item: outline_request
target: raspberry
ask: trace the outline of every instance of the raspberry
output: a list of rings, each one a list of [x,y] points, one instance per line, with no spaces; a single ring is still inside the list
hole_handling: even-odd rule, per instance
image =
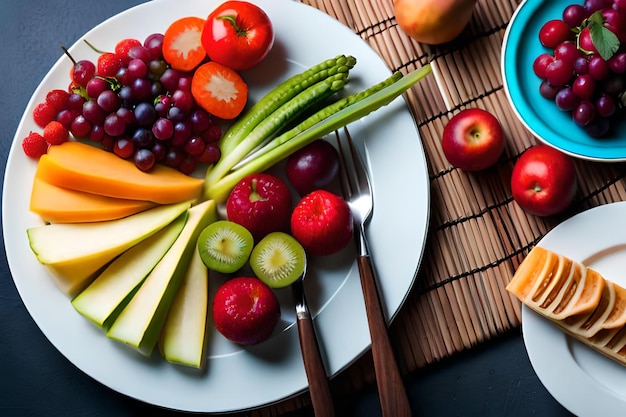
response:
[[[67,91],[60,89],[53,89],[47,93],[46,98],[46,103],[53,107],[58,112],[67,109],[69,104],[69,94]]]
[[[47,142],[51,145],[57,145],[66,142],[69,138],[69,133],[67,129],[60,122],[56,121],[52,121],[46,125],[43,132],[43,136]]]
[[[46,102],[44,102],[36,105],[33,111],[33,117],[35,122],[39,127],[44,128],[47,124],[56,119],[57,111],[55,108]]]
[[[121,58],[116,53],[107,52],[102,54],[98,57],[97,64],[97,74],[101,76],[107,77],[108,76],[112,77],[116,75],[118,71],[122,66],[123,63]]]
[[[22,147],[25,154],[30,158],[38,160],[40,157],[47,153],[48,148],[48,144],[42,135],[36,132],[31,132],[22,141]]]
[[[131,48],[135,46],[141,46],[141,42],[139,40],[131,38],[126,38],[117,43],[115,47],[115,54],[117,54],[126,66],[131,59],[128,54]]]

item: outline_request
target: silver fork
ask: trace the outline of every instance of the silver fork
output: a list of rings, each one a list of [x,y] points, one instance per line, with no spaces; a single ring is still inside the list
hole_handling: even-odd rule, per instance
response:
[[[373,263],[366,238],[365,227],[371,218],[373,207],[373,197],[368,173],[360,156],[346,127],[344,127],[346,145],[342,145],[341,137],[338,131],[335,132],[338,145],[340,164],[340,175],[343,197],[349,205],[354,219],[354,235],[357,248],[357,261],[364,298],[371,340],[371,347],[382,415],[388,417],[411,417],[410,406],[398,365],[390,341],[386,321],[382,307],[381,299],[378,291]]]

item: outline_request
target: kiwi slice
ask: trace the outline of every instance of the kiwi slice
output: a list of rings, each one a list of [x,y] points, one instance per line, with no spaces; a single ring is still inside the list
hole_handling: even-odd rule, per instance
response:
[[[253,236],[246,228],[234,222],[226,220],[219,220],[209,225],[200,233],[197,245],[200,256],[206,267],[212,270],[224,273],[231,273],[236,271],[243,267],[248,260],[254,244]]]
[[[271,288],[280,288],[288,286],[297,280],[303,274],[306,264],[306,254],[304,249],[300,243],[293,237],[287,233],[279,232],[272,232],[264,237],[254,248],[250,256],[250,266],[257,277]]]

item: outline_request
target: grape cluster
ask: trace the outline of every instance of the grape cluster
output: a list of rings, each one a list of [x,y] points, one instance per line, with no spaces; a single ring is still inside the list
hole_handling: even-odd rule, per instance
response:
[[[552,51],[540,53],[533,62],[533,71],[542,80],[539,89],[540,94],[547,99],[554,100],[557,108],[570,113],[575,123],[583,128],[591,137],[604,137],[610,130],[612,123],[625,103],[626,71],[626,0],[585,0],[583,4],[570,4],[563,11],[561,19],[554,19],[544,23],[539,32],[539,39],[542,45]]]
[[[143,43],[135,39],[124,39],[117,44],[114,52],[101,53],[96,62],[85,60],[75,61],[71,74],[71,82],[65,97],[61,96],[64,90],[55,90],[56,96],[47,99],[55,109],[55,119],[64,125],[74,137],[95,142],[122,158],[132,160],[140,170],[148,172],[158,163],[175,168],[186,174],[191,174],[199,163],[216,163],[221,155],[217,142],[223,134],[218,119],[201,108],[196,104],[191,92],[192,73],[181,72],[170,67],[164,59],[162,51],[163,35],[156,33],[148,36]]]

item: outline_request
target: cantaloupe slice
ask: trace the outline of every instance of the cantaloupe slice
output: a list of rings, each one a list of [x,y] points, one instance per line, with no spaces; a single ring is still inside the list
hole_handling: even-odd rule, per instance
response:
[[[30,201],[30,210],[40,215],[44,221],[52,223],[76,223],[105,221],[117,219],[141,212],[156,205],[153,202],[145,201],[113,198],[59,187],[48,183],[36,177],[33,184]]]
[[[626,366],[626,289],[608,280],[597,271],[587,267],[581,263],[571,260],[571,267],[567,267],[569,258],[555,254],[560,260],[557,264],[563,266],[554,267],[552,252],[536,246],[518,268],[507,289],[531,309],[548,319],[567,334],[621,364]]]
[[[612,285],[604,285],[602,293],[595,308],[591,312],[584,314],[569,317],[563,321],[563,325],[567,327],[572,331],[582,337],[589,338],[598,333],[603,327],[603,325],[609,316],[615,304],[616,294]]]
[[[603,324],[603,329],[613,329],[621,327],[626,325],[626,289],[612,282],[609,283],[615,293],[615,302],[613,308],[611,312],[608,316]]]
[[[204,181],[200,179],[188,176],[174,169],[158,164],[149,172],[142,172],[130,161],[119,158],[114,154],[93,146],[74,141],[70,141],[54,146],[39,160],[36,176],[49,183],[61,187],[116,198],[150,201],[161,204],[170,204],[197,199],[202,193]]]
[[[524,259],[518,267],[514,276],[506,288],[510,292],[514,294],[519,300],[528,300],[532,295],[532,290],[537,281],[542,281],[548,269],[552,267],[557,260],[557,255],[540,247],[535,247]]]

